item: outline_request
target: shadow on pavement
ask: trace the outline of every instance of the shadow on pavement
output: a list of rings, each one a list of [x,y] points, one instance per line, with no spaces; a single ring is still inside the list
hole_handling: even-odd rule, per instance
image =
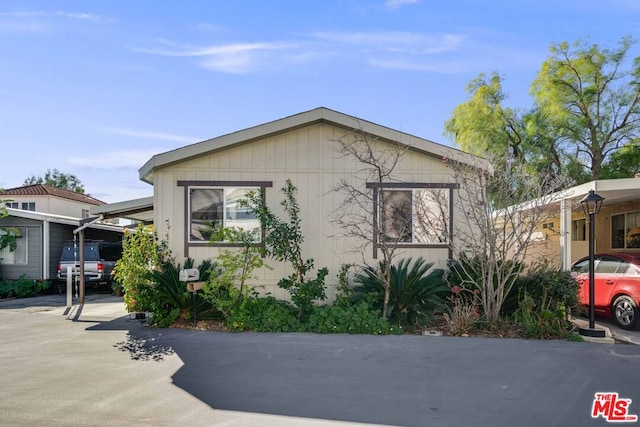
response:
[[[620,383],[640,359],[640,347],[547,341],[408,336],[386,336],[232,333],[206,332],[176,329],[153,329],[138,321],[117,320],[92,326],[87,330],[99,330],[128,327],[127,339],[114,345],[120,351],[128,352],[133,360],[161,362],[169,355],[178,356],[184,364],[172,377],[174,384],[215,409],[331,420],[406,426],[437,425],[592,425],[589,411],[595,391],[614,390],[623,396],[640,399],[636,381]]]

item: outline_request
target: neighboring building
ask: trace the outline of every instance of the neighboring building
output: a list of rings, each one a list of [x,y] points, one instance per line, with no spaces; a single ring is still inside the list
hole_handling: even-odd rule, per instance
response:
[[[8,247],[0,251],[0,277],[4,279],[16,279],[20,277],[39,280],[55,279],[58,261],[64,243],[74,239],[73,230],[79,227],[81,220],[89,217],[89,208],[105,203],[89,196],[40,184],[4,190],[0,190],[0,200],[12,200],[5,203],[9,216],[0,220],[0,226],[15,227],[20,231],[21,237],[17,239],[17,249],[10,252]],[[122,228],[107,223],[97,223],[89,225],[85,234],[86,239],[117,241],[122,240]]]
[[[78,218],[89,218],[89,208],[96,206],[103,205],[103,202],[88,195],[82,194],[76,192],[42,184],[34,184],[8,189],[0,190],[0,199],[5,200],[10,199],[4,204],[8,208],[39,212]]]
[[[594,240],[596,252],[637,252],[640,256],[640,178],[625,178],[623,179],[599,180],[590,182],[570,188],[549,197],[550,201],[547,206],[549,218],[538,226],[536,233],[536,240],[531,246],[529,261],[543,257],[549,264],[558,268],[569,269],[572,263],[583,257],[588,255],[589,224],[579,201],[591,190],[605,198],[600,213],[596,215],[594,225],[595,229]]]
[[[249,190],[264,189],[267,203],[277,214],[281,214],[282,187],[289,178],[297,188],[304,236],[303,257],[315,259],[315,268],[329,267],[328,285],[335,284],[341,264],[361,262],[375,263],[376,247],[369,247],[365,254],[354,253],[349,250],[360,243],[349,238],[336,238],[341,233],[334,222],[336,210],[345,195],[331,191],[343,179],[352,179],[364,165],[338,151],[339,142],[367,133],[380,148],[388,144],[404,144],[408,149],[382,189],[389,197],[379,201],[385,209],[401,209],[414,215],[413,202],[427,193],[440,192],[446,203],[446,225],[450,231],[462,213],[453,203],[453,195],[457,187],[450,170],[442,159],[449,158],[480,168],[491,168],[482,159],[439,144],[324,108],[313,110],[153,156],[140,170],[140,179],[154,186],[153,205],[146,199],[96,207],[91,212],[105,217],[138,213],[153,210],[153,222],[159,237],[167,240],[173,254],[180,263],[187,256],[197,261],[215,257],[224,245],[211,245],[201,229],[204,222],[247,228],[260,228],[258,221],[236,204]],[[424,257],[427,261],[444,262],[451,256],[448,238],[429,239],[429,231],[422,233],[414,226],[401,245],[401,257]],[[275,286],[279,279],[290,274],[290,267],[268,260],[273,270],[264,269],[254,283],[282,299],[286,294]],[[380,195],[380,188],[374,183],[361,182],[362,191]],[[394,228],[392,223],[379,226]]]

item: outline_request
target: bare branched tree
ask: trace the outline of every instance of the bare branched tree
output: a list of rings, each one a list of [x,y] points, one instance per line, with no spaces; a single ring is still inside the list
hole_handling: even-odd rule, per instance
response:
[[[379,274],[385,290],[383,309],[383,316],[387,317],[391,279],[391,268],[394,258],[398,252],[398,244],[411,238],[412,224],[411,200],[404,200],[402,191],[384,190],[384,185],[393,182],[398,182],[394,177],[394,171],[407,150],[406,145],[385,141],[381,141],[376,137],[357,130],[336,141],[339,155],[354,160],[362,167],[350,177],[341,179],[332,189],[343,196],[342,202],[334,212],[333,222],[340,231],[338,237],[347,238],[354,243],[353,250],[360,253],[364,259],[368,258],[365,254],[372,250],[376,259],[380,253],[380,267]]]
[[[463,285],[475,290],[486,319],[490,323],[497,322],[503,304],[516,278],[526,266],[533,264],[530,254],[530,248],[540,237],[540,226],[554,214],[554,209],[549,206],[562,196],[551,191],[556,188],[567,188],[557,177],[550,178],[543,176],[530,177],[521,173],[521,165],[509,160],[504,173],[494,174],[483,168],[445,159],[459,188],[456,192],[455,202],[461,213],[457,219],[454,234],[455,238],[452,244],[454,257],[458,261],[457,270]]]

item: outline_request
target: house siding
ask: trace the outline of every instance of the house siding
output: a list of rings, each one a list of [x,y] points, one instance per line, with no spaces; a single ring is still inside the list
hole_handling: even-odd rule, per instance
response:
[[[375,262],[372,258],[373,249],[370,245],[363,254],[350,252],[350,248],[358,246],[361,242],[346,238],[338,238],[340,231],[331,221],[344,195],[331,191],[341,178],[352,178],[361,167],[354,159],[340,155],[336,141],[353,132],[325,123],[317,123],[225,149],[158,169],[154,172],[155,222],[159,237],[168,240],[171,251],[180,263],[186,255],[184,246],[185,230],[185,197],[186,187],[178,186],[178,181],[271,181],[274,185],[266,190],[266,202],[278,215],[282,214],[280,206],[282,195],[280,190],[289,178],[298,189],[297,197],[300,207],[304,240],[303,253],[304,258],[314,258],[316,268],[329,267],[328,281],[330,298],[334,296],[332,286],[337,283],[337,275],[341,264],[348,263]],[[397,166],[393,181],[409,182],[452,183],[451,173],[440,158],[428,156],[414,150],[408,150]],[[291,273],[291,267],[270,260],[266,261],[274,270],[264,269],[253,284],[281,299],[287,296],[275,285],[279,279]],[[399,251],[401,257],[421,256],[431,262],[442,262],[448,258],[448,248],[404,248]],[[189,246],[188,255],[198,261],[216,256],[219,249],[207,246]],[[387,144],[379,140],[376,144]]]
[[[27,264],[4,264],[0,265],[1,273],[3,279],[15,280],[23,276],[28,279],[43,279],[42,262],[42,225],[40,221],[32,220],[23,218],[7,217],[0,220],[0,225],[12,227],[25,227],[27,230]]]

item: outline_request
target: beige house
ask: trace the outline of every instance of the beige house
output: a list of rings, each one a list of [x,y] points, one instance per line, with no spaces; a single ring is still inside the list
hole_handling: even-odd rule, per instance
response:
[[[537,255],[542,255],[558,268],[568,269],[576,261],[588,255],[589,224],[579,201],[591,190],[605,198],[600,212],[596,215],[594,224],[595,232],[594,236],[595,252],[636,252],[640,255],[640,178],[626,178],[624,179],[598,180],[573,187],[552,196],[548,205],[549,218],[539,225],[535,241],[531,247],[530,259],[537,258]]]
[[[443,159],[447,158],[486,168],[490,167],[483,160],[442,145],[325,108],[309,111],[153,156],[140,170],[140,179],[152,185],[154,190],[153,200],[143,199],[92,208],[92,215],[120,216],[138,219],[151,218],[159,237],[165,239],[178,262],[189,256],[197,261],[216,257],[220,250],[230,244],[211,244],[203,227],[205,223],[227,226],[233,226],[261,232],[259,222],[237,203],[250,190],[265,189],[266,202],[277,214],[281,214],[282,188],[288,178],[297,188],[304,236],[303,257],[315,259],[315,268],[329,267],[327,282],[329,291],[336,282],[340,265],[348,263],[375,263],[376,245],[372,244],[359,252],[352,249],[362,246],[362,241],[344,236],[334,220],[345,194],[333,190],[342,179],[360,183],[362,191],[377,195],[384,191],[388,197],[378,199],[385,209],[395,208],[394,202],[416,215],[414,203],[436,192],[445,203],[445,229],[436,234],[418,226],[417,220],[398,245],[402,257],[422,257],[432,262],[443,263],[450,257],[450,231],[462,213],[453,203],[454,193],[458,187]],[[341,154],[339,141],[349,141],[364,134],[372,140],[377,151],[399,144],[408,148],[382,188],[374,182],[357,181],[364,166],[353,158]],[[268,260],[272,270],[263,269],[253,284],[280,298],[286,295],[275,286],[279,279],[289,274],[291,267]],[[392,224],[374,225],[393,228]]]

